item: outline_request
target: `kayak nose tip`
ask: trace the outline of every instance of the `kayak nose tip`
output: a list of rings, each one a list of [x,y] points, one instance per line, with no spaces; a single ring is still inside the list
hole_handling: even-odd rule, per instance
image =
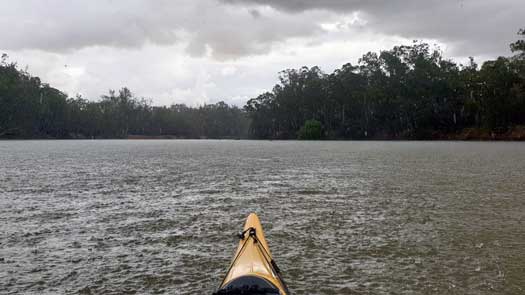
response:
[[[257,214],[255,213],[250,213],[247,218],[246,221],[245,225],[249,227],[255,227],[256,225],[260,225],[260,220]]]

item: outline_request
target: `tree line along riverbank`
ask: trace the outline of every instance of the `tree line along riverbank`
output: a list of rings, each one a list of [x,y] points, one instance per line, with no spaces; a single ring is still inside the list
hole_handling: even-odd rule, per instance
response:
[[[398,46],[378,53],[370,52],[363,55],[356,64],[348,63],[328,75],[316,67],[285,70],[279,73],[279,82],[271,90],[251,99],[241,108],[221,102],[194,107],[181,104],[154,107],[148,99],[136,97],[128,88],[112,91],[95,100],[79,96],[71,97],[33,76],[3,55],[0,64],[0,138],[243,138],[266,139],[436,139],[467,140],[525,140],[525,30],[518,31],[518,40],[509,45],[513,55],[486,61],[479,65],[471,58],[465,65],[444,57],[440,49],[421,42]]]

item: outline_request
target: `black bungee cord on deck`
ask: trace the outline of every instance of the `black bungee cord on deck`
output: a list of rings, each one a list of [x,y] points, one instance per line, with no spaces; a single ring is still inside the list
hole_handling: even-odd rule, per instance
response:
[[[241,248],[238,252],[237,254],[230,265],[226,273],[226,275],[221,282],[220,286],[222,286],[227,277],[235,263],[243,251],[248,241],[248,239],[246,239],[243,244]],[[238,234],[238,237],[242,240],[244,239],[246,232],[253,230],[255,236],[255,228],[251,227]],[[251,232],[250,235],[251,237]]]
[[[258,238],[255,233],[255,229],[253,229],[253,237],[255,242],[258,246],[259,249],[263,251],[263,256],[265,259],[267,263],[269,263],[273,271],[277,276],[278,278],[282,283],[283,288],[286,290],[286,294],[290,294],[286,284],[284,280],[281,275],[280,269],[269,253],[267,251],[261,244]],[[269,262],[268,258],[270,258]]]

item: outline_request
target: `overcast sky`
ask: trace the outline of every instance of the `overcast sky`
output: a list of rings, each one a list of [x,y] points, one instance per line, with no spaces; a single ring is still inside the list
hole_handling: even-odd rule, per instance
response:
[[[501,55],[511,55],[507,45],[517,38],[516,33],[520,27],[525,27],[525,0],[407,0],[403,1],[337,0],[155,0],[0,0],[0,52],[5,52],[22,67],[28,67],[29,72],[72,96],[78,93],[89,99],[97,99],[109,89],[117,89],[127,85],[136,96],[151,98],[156,105],[213,103],[222,100],[242,106],[246,100],[272,88],[277,81],[277,73],[283,69],[319,65],[327,74],[347,62],[355,63],[360,56],[369,51],[388,49],[395,45],[408,44],[417,39],[439,45],[447,57],[462,60],[473,55],[479,62]]]

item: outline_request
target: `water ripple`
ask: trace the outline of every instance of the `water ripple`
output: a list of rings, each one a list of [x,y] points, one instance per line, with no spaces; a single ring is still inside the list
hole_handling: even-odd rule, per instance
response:
[[[525,198],[525,146],[521,143],[403,142],[154,141],[1,141],[0,146],[0,287],[6,294],[102,294],[210,294],[221,280],[237,243],[234,233],[240,229],[247,214],[254,211],[260,215],[273,253],[293,294],[523,294],[525,271]]]

